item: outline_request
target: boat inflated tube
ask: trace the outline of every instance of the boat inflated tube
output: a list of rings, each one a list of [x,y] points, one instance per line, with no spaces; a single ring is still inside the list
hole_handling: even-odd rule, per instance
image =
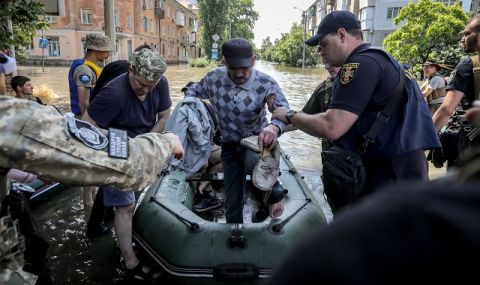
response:
[[[213,277],[218,280],[227,281],[234,281],[253,280],[259,278],[259,271],[257,267],[253,264],[241,263],[230,263],[226,264],[221,264],[214,267],[213,272]]]

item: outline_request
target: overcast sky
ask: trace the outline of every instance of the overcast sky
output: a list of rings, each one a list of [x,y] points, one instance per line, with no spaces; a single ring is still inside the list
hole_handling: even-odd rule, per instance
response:
[[[289,32],[291,27],[294,22],[301,23],[301,11],[293,8],[295,6],[305,11],[310,5],[314,3],[314,0],[254,0],[254,8],[259,14],[259,18],[256,23],[254,29],[255,38],[254,39],[255,45],[259,48],[263,39],[270,35],[272,42],[281,36],[281,33],[285,33]]]

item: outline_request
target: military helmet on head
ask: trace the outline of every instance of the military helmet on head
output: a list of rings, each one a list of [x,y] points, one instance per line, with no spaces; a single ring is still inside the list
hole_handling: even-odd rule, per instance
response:
[[[158,80],[163,74],[166,71],[167,67],[166,63],[162,56],[156,51],[144,48],[139,51],[133,52],[130,58],[130,63],[136,74],[146,80],[153,81]]]
[[[86,48],[87,50],[100,51],[111,51],[112,49],[109,38],[104,35],[97,33],[90,33],[86,35]]]

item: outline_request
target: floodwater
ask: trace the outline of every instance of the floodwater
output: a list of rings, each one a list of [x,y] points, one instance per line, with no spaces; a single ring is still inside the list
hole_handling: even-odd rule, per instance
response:
[[[125,273],[120,263],[120,255],[113,237],[103,237],[91,242],[85,236],[86,228],[81,191],[77,188],[71,188],[53,197],[47,202],[33,209],[40,231],[50,244],[48,259],[56,284],[127,284],[124,280]],[[292,161],[309,186],[324,210],[327,219],[331,222],[332,216],[331,211],[324,199],[322,182],[320,178],[321,162],[320,154],[321,148],[320,140],[299,131],[294,131],[283,135],[280,139],[283,148],[290,156]],[[288,67],[257,61],[256,67],[276,79],[282,88],[292,108],[299,109],[304,105],[306,99],[313,91],[318,83],[328,76],[325,70],[308,68],[304,69]],[[67,77],[68,67],[46,67],[44,72],[41,67],[36,66],[32,67],[20,66],[17,74],[29,76],[32,80],[36,94],[42,98],[44,102],[55,105],[63,112],[69,111],[68,84]],[[168,66],[166,76],[170,85],[171,95],[175,104],[182,98],[181,88],[190,81],[198,81],[211,69],[203,68],[194,68],[184,65]],[[432,168],[431,176],[436,177],[443,174],[445,170],[437,170]]]
[[[124,271],[120,263],[120,255],[114,239],[109,237],[99,238],[92,242],[85,237],[86,227],[83,209],[83,202],[81,192],[78,188],[70,188],[33,209],[40,231],[50,244],[49,255],[49,262],[56,284],[102,284],[123,283]],[[323,197],[322,185],[320,177],[321,161],[320,156],[321,144],[320,140],[299,131],[294,131],[283,135],[280,139],[283,148],[290,156],[292,161],[311,189],[322,206],[327,217],[330,221],[332,216],[329,208]],[[274,78],[281,86],[292,108],[299,109],[304,105],[306,99],[313,91],[318,83],[325,79],[328,75],[324,69],[305,69],[288,67],[257,61],[256,67]],[[44,102],[57,106],[60,111],[65,112],[69,111],[69,96],[67,76],[69,67],[46,67],[44,72],[40,66],[18,66],[18,74],[27,76],[32,79],[35,94],[41,97]],[[168,67],[165,75],[169,81],[172,99],[175,105],[182,97],[181,88],[190,81],[198,81],[211,69],[205,68],[194,68],[184,65],[175,65]]]

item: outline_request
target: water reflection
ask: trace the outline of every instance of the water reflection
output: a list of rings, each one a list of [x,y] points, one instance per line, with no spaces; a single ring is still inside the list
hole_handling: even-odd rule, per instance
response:
[[[41,230],[50,242],[49,261],[57,284],[109,284],[121,282],[123,272],[119,263],[119,255],[114,240],[108,237],[100,239],[92,243],[86,239],[86,228],[83,213],[82,195],[78,189],[73,188],[58,195],[48,202],[36,208],[34,212]],[[320,175],[321,162],[320,155],[321,145],[319,140],[299,131],[283,134],[280,140],[283,148],[290,156],[293,163],[304,177],[307,184],[313,191],[314,195],[324,208],[327,218],[331,219],[331,214],[324,200]],[[329,76],[324,69],[304,69],[288,67],[257,61],[256,67],[274,78],[281,86],[292,108],[300,109],[319,82]],[[56,105],[63,112],[69,111],[68,67],[46,67],[45,72],[39,67],[20,66],[17,73],[31,78],[37,95],[45,102]],[[175,105],[182,97],[181,88],[190,81],[199,81],[210,69],[204,68],[194,68],[184,65],[168,66],[165,76],[169,81],[172,99]]]

